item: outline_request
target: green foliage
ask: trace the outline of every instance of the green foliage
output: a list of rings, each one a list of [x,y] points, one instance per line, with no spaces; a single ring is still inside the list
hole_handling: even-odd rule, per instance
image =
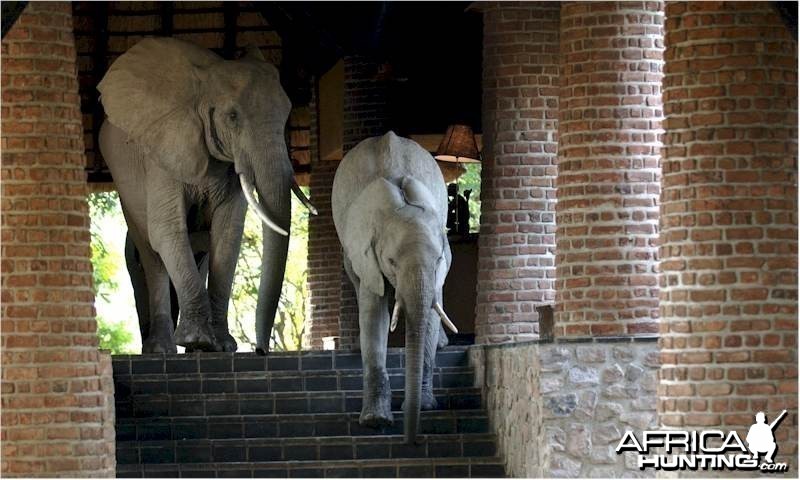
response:
[[[459,187],[459,192],[462,196],[466,190],[471,190],[471,194],[468,202],[470,214],[470,232],[475,232],[479,231],[480,223],[480,219],[481,203],[480,199],[481,183],[481,163],[462,164],[466,168],[466,172],[458,178],[457,182]]]
[[[308,211],[293,197],[291,232],[285,276],[270,342],[270,349],[274,351],[300,350],[301,346],[307,304],[309,298],[306,279],[307,272]],[[242,245],[233,286],[229,311],[229,325],[231,333],[240,344],[249,344],[252,350],[255,346],[255,327],[254,323],[258,294],[262,256],[262,225],[255,214],[248,212],[246,219]]]
[[[119,287],[114,278],[122,261],[121,254],[109,251],[100,235],[100,221],[104,217],[122,214],[116,192],[91,193],[88,198],[91,222],[91,246],[93,273],[93,283],[96,294],[107,301],[110,294]]]
[[[290,243],[285,275],[271,340],[271,351],[300,350],[309,296],[307,286],[308,211],[294,198]],[[228,314],[230,331],[242,347],[249,345],[251,351],[255,346],[255,317],[260,279],[262,254],[262,226],[256,215],[248,211]],[[115,279],[124,265],[123,253],[108,248],[102,237],[100,225],[110,218],[124,228],[124,222],[117,193],[93,193],[89,196],[90,214],[92,222],[91,241],[94,286],[98,301],[108,302],[120,287]],[[123,322],[110,322],[98,316],[98,336],[100,340],[100,348],[111,350],[114,354],[133,353],[131,345],[135,337]]]
[[[100,216],[113,215],[117,213],[121,213],[121,209],[118,194],[112,191],[113,192],[101,192],[89,194],[88,199],[91,214],[93,219]]]
[[[120,322],[108,322],[104,318],[97,316],[97,334],[99,341],[99,349],[108,350],[113,354],[131,354],[136,353],[131,346],[133,339],[133,334],[129,331],[124,323]]]
[[[93,284],[96,295],[102,300],[108,302],[112,294],[118,290],[119,286],[115,279],[119,269],[123,262],[122,254],[108,249],[102,238],[100,224],[104,218],[115,217],[124,224],[121,219],[122,215],[118,195],[114,192],[91,193],[88,198],[91,222],[91,246],[93,273]],[[122,322],[111,322],[98,315],[97,320],[98,330],[99,348],[109,350],[114,354],[135,353],[132,348],[133,335]]]

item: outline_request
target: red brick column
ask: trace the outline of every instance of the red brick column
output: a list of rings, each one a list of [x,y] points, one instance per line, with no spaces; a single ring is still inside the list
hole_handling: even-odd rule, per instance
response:
[[[785,408],[791,412],[774,433],[779,447],[779,459],[797,467],[797,133],[797,45],[768,2],[669,2],[667,8],[666,41],[666,74],[664,80],[665,135],[661,213],[661,339],[662,361],[659,412],[662,425],[688,428],[715,427],[746,432],[758,411],[764,411],[769,422]]]
[[[476,343],[495,343],[534,338],[539,334],[536,306],[554,302],[555,192],[558,110],[559,3],[545,2],[487,2],[480,4],[484,19],[483,76],[483,127],[482,204],[476,308]]]
[[[2,476],[113,476],[115,471],[113,387],[109,356],[98,352],[89,241],[89,222],[86,195],[85,165],[72,22],[71,3],[30,3],[2,43],[2,310]]]
[[[368,58],[360,56],[349,56],[344,58],[344,113],[343,150],[345,154],[364,139],[385,134],[388,130],[389,123],[387,105],[387,94],[388,84],[380,65]],[[339,349],[359,349],[358,311],[357,299],[353,286],[343,269],[341,274],[339,334],[340,338]]]
[[[331,193],[333,180],[338,161],[324,161],[319,158],[318,132],[319,128],[316,95],[314,95],[310,107],[311,114],[310,141],[311,170],[310,179],[310,199],[318,210],[318,216],[309,215],[308,272],[308,280],[310,296],[310,311],[306,322],[303,340],[303,349],[323,349],[323,337],[339,336],[340,274],[342,267],[342,259],[341,248],[333,222],[331,206]]]
[[[657,246],[658,237],[659,159],[661,143],[661,92],[663,40],[663,2],[564,2],[561,11],[561,37],[562,71],[560,104],[558,176],[556,306],[554,318],[556,335],[608,335],[656,333],[658,326]]]

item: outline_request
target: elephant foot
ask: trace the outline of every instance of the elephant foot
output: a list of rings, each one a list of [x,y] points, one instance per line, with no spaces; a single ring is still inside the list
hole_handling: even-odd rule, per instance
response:
[[[426,391],[423,387],[423,391],[421,392],[420,405],[420,410],[425,411],[430,410],[434,410],[438,408],[438,403],[431,390]],[[404,401],[401,408],[405,411],[405,403]]]
[[[438,403],[435,397],[431,391],[423,391],[421,395],[421,410],[425,411],[428,410],[434,410],[438,408]]]
[[[221,347],[220,351],[225,352],[236,352],[238,349],[238,345],[234,338],[226,331],[216,331],[215,336],[217,342]]]
[[[379,401],[374,403],[371,405],[364,405],[359,420],[360,425],[372,428],[379,428],[392,425],[394,420],[389,401]]]
[[[388,374],[384,371],[369,371],[370,375],[368,375],[363,397],[364,399],[359,421],[361,425],[373,428],[379,428],[392,425],[394,420],[391,407],[391,402],[392,394]]]
[[[173,339],[168,335],[160,335],[152,334],[142,343],[142,354],[154,353],[161,354],[172,354],[177,353],[176,345]]]
[[[175,332],[175,343],[193,351],[221,351],[221,346],[217,341],[212,331],[206,325],[202,325],[187,319],[181,319]]]
[[[437,341],[437,350],[439,350],[445,347],[449,344],[449,340],[445,332],[443,327],[440,326],[439,333]]]

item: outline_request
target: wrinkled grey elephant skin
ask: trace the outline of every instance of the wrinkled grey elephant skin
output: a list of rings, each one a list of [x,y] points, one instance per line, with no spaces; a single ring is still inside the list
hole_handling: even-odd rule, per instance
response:
[[[361,349],[364,368],[363,406],[360,418],[362,424],[376,427],[392,423],[391,393],[386,366],[387,339],[390,326],[390,310],[394,321],[405,321],[405,354],[406,358],[404,416],[406,442],[413,443],[417,434],[420,410],[436,408],[432,380],[436,348],[447,343],[436,308],[442,303],[442,286],[450,266],[451,254],[445,231],[447,208],[446,187],[441,173],[433,157],[416,143],[390,132],[385,135],[364,140],[345,156],[336,172],[332,193],[332,207],[335,226],[345,254],[345,269],[357,292]],[[392,296],[395,300],[394,307],[388,302]]]
[[[297,192],[283,131],[292,105],[280,85],[277,69],[266,62],[258,49],[252,49],[240,60],[227,61],[210,51],[173,38],[148,38],[137,44],[116,60],[98,86],[107,117],[100,131],[99,147],[114,179],[135,251],[126,255],[133,282],[137,287],[137,307],[143,339],[143,353],[176,353],[176,343],[190,350],[235,351],[238,346],[228,331],[227,311],[248,202],[264,222],[263,259],[256,317],[257,348],[266,353],[281,288],[287,253],[291,207],[290,190]],[[176,329],[171,318],[170,283],[174,284],[180,315]]]

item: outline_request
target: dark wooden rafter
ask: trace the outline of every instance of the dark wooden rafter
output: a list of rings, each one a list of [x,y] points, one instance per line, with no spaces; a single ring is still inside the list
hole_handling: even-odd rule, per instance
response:
[[[330,69],[343,55],[343,50],[339,43],[333,35],[316,25],[313,17],[306,9],[305,2],[267,2],[257,2],[260,13],[270,26],[274,28],[281,38],[284,45],[285,55],[288,53],[297,58],[303,60],[311,73],[315,75],[320,75]],[[287,43],[290,51],[286,52]]]
[[[13,26],[18,18],[26,7],[28,3],[27,1],[2,1],[2,38],[4,38],[8,32]]]
[[[108,2],[94,2],[92,5],[94,24],[94,50],[92,55],[93,67],[92,75],[96,86],[102,78],[105,74],[108,66]],[[100,101],[100,93],[95,87],[92,91],[93,95],[92,104],[92,129],[94,158],[91,170],[96,175],[103,172],[103,163],[99,149],[99,135],[100,127],[104,120],[104,110]]]
[[[297,161],[292,161],[292,163],[293,169],[295,174],[307,174],[311,172],[311,165],[307,164],[302,164],[295,162]]]
[[[224,29],[223,52],[224,59],[234,59],[237,48],[237,31],[239,11],[239,6],[237,1],[230,1],[228,2],[224,2]]]
[[[167,37],[172,36],[174,28],[173,27],[173,15],[174,7],[173,2],[169,1],[165,1],[160,4],[160,12],[161,22],[160,35]],[[125,35],[130,35],[130,33],[126,31]]]

